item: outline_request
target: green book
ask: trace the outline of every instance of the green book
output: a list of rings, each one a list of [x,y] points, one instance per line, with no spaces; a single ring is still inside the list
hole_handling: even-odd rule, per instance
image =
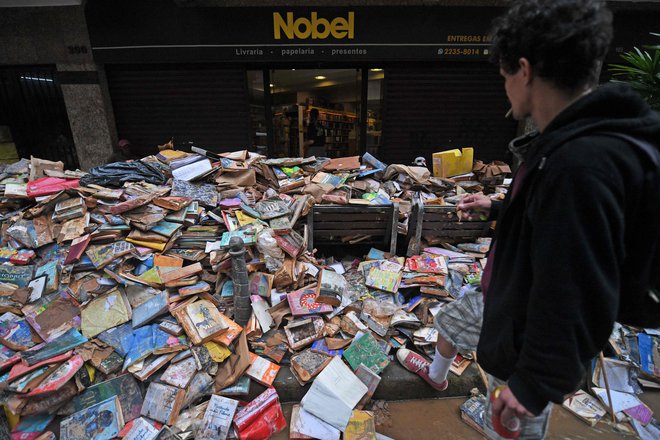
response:
[[[377,374],[383,371],[390,361],[372,334],[367,333],[361,337],[344,350],[343,356],[351,366],[354,371],[362,364]]]

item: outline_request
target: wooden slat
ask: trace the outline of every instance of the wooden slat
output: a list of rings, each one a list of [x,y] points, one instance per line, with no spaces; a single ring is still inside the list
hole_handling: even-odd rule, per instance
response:
[[[423,233],[422,235],[425,237],[439,238],[446,237],[479,237],[483,235],[481,230],[470,231],[460,230],[446,230],[439,234],[427,234]]]
[[[314,228],[315,231],[332,230],[344,230],[348,235],[355,229],[367,229],[371,230],[375,233],[385,234],[389,232],[387,225],[383,224],[377,224],[365,222],[361,222],[357,223],[353,222],[349,224],[345,224],[342,222],[335,222],[331,223],[329,222],[327,223],[315,223]]]
[[[315,222],[326,221],[380,221],[384,222],[388,221],[390,215],[385,213],[378,213],[367,212],[363,213],[315,213]]]
[[[378,232],[377,230],[369,229],[333,229],[319,230],[315,229],[314,232],[315,236],[319,237],[322,236],[326,237],[328,236],[341,237],[353,235],[384,235],[385,231]]]

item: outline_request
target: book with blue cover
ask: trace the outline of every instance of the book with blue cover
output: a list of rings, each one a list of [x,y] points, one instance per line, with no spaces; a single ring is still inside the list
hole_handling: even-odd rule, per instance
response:
[[[61,422],[60,427],[60,440],[111,440],[117,437],[124,425],[120,402],[118,396],[113,397],[75,413]]]

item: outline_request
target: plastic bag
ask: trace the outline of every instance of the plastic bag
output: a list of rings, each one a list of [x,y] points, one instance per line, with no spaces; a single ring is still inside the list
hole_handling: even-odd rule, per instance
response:
[[[164,185],[167,180],[163,173],[155,166],[145,162],[139,161],[132,162],[117,162],[93,168],[89,172],[89,174],[80,179],[80,185],[87,186],[94,184],[106,187],[121,187],[125,182],[142,181],[158,185]]]
[[[397,311],[402,308],[393,301],[380,301],[373,299],[368,299],[363,300],[363,311],[375,317],[380,318],[384,318],[392,316]]]
[[[285,256],[282,250],[278,245],[273,235],[273,230],[268,227],[257,234],[256,241],[257,248],[262,255],[264,255],[267,270],[272,273],[277,271],[282,267]]]

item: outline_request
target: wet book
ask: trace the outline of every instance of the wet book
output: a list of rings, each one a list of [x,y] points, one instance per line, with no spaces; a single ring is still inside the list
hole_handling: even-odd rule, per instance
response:
[[[470,398],[460,406],[461,416],[462,420],[477,431],[483,436],[487,437],[484,430],[485,422],[487,401],[484,395],[470,397]]]
[[[131,374],[124,374],[111,379],[91,386],[75,397],[72,401],[75,411],[79,411],[99,403],[116,395],[120,400],[123,418],[127,422],[140,416],[143,399],[139,384]]]
[[[113,290],[95,298],[86,305],[81,311],[81,327],[83,335],[88,338],[92,338],[105,331],[127,322],[131,319],[132,313],[131,307],[125,294],[120,289],[113,289]]]
[[[184,389],[188,387],[197,372],[197,363],[194,357],[190,357],[179,362],[170,364],[161,376],[160,381],[164,383]]]
[[[39,336],[45,341],[50,341],[64,330],[68,328],[75,328],[80,327],[81,320],[80,315],[80,310],[76,301],[65,291],[61,291],[42,298],[35,302],[23,308],[23,312],[27,320]]]
[[[29,397],[40,396],[58,391],[61,388],[82,368],[84,362],[81,356],[75,355],[60,365],[46,378],[35,388],[27,394]]]
[[[372,370],[363,364],[361,364],[355,371],[356,377],[367,387],[368,391],[358,403],[356,406],[356,409],[362,409],[369,401],[372,397],[375,391],[381,380],[381,377]]]
[[[374,415],[371,411],[354,410],[352,414],[347,427],[343,435],[343,440],[376,440],[375,423]]]
[[[250,353],[250,362],[251,364],[245,374],[257,382],[265,386],[272,386],[273,383],[280,369],[280,366],[261,357],[251,352]]]
[[[16,315],[10,312],[7,312],[0,317],[0,343],[12,350],[22,351],[35,346],[35,340],[38,340],[27,320]]]
[[[180,309],[172,312],[186,332],[192,343],[198,345],[215,338],[228,328],[228,327],[215,305],[209,301],[205,300],[201,300],[190,304]]]
[[[138,306],[133,310],[132,317],[132,325],[134,329],[147,324],[159,316],[167,312],[169,303],[168,300],[168,295],[167,291],[163,291]]]
[[[606,410],[597,399],[584,391],[579,390],[563,402],[562,406],[589,425],[594,426],[607,414]]]
[[[351,366],[355,370],[362,364],[369,368],[377,374],[381,373],[387,365],[389,365],[390,361],[374,337],[370,333],[366,333],[354,342],[344,351],[343,356]]]
[[[75,329],[69,329],[64,333],[46,344],[41,344],[30,349],[20,353],[22,360],[30,366],[63,353],[89,341]]]
[[[97,440],[110,440],[116,438],[124,425],[119,399],[115,396],[90,407],[75,413],[61,422],[60,427],[60,440],[78,440],[82,439]]]
[[[343,297],[343,293],[347,287],[346,279],[342,275],[330,270],[324,269],[319,273],[316,294],[316,299],[318,302],[328,304],[336,307],[340,305]]]
[[[195,437],[198,440],[226,440],[231,427],[233,418],[238,406],[238,401],[217,395],[212,395],[205,412],[200,426],[197,431]]]
[[[171,426],[175,423],[181,410],[185,395],[185,391],[179,388],[164,384],[153,382],[149,385],[147,390],[141,410],[141,415]]]

